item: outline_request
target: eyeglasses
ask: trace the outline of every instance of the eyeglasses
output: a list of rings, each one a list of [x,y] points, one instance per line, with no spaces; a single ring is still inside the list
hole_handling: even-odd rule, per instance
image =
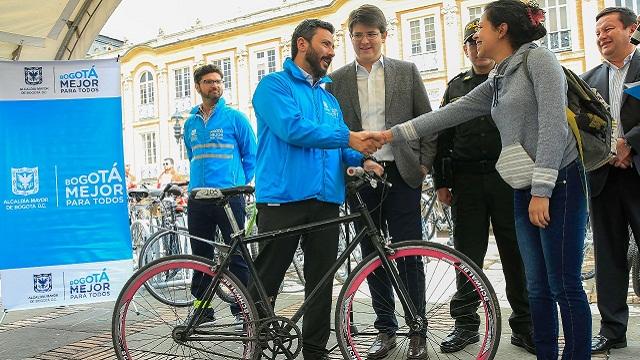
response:
[[[214,84],[217,85],[221,85],[223,82],[223,80],[217,80],[205,79],[200,82],[206,85],[210,86]]]
[[[372,32],[362,33],[358,32],[358,33],[349,34],[353,40],[360,41],[365,37],[365,35],[368,40],[374,40],[378,38],[381,34],[380,32]]]
[[[172,165],[172,164],[168,162],[164,162],[163,165],[164,166],[168,166]]]

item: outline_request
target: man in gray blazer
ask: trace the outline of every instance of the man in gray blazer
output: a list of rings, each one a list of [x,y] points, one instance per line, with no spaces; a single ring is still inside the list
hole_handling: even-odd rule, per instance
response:
[[[385,16],[379,8],[371,5],[364,5],[351,12],[348,19],[349,32],[357,60],[330,74],[332,81],[326,87],[338,100],[347,126],[353,131],[368,130],[384,130],[430,111],[431,107],[419,72],[415,64],[382,56],[382,46],[387,36]],[[432,165],[436,150],[436,136],[418,141],[385,145],[372,156],[383,166],[388,180],[394,185],[390,188],[364,189],[360,193],[378,227],[388,230],[392,242],[421,239],[422,235],[420,206],[421,186],[425,175]],[[380,359],[396,346],[397,319],[394,314],[393,290],[386,276],[370,276],[368,280],[377,317],[374,326],[380,332],[368,352],[368,359]],[[424,315],[425,303],[424,293],[425,281],[422,262],[417,258],[413,263],[399,268],[401,277],[408,280],[406,285],[413,303]],[[426,346],[426,332],[411,333],[406,358],[411,359],[424,359],[428,357]],[[366,238],[361,244],[364,257],[374,250]]]

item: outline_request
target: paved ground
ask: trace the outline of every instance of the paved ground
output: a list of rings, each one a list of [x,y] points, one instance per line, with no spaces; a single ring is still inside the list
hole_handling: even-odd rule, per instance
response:
[[[113,303],[102,303],[94,305],[12,312],[7,315],[0,327],[0,360],[8,360],[101,359],[115,359],[110,334]],[[500,263],[493,243],[485,264],[485,271],[496,291],[501,303],[503,317],[501,344],[495,359],[534,359],[535,357],[509,344],[510,330],[506,321],[510,312],[506,301]],[[631,314],[628,336],[629,348],[614,351],[610,355],[593,356],[594,359],[640,359],[640,300],[630,294]],[[284,315],[292,313],[301,301],[300,293],[292,293],[279,297],[280,313]],[[592,304],[594,331],[597,331],[599,319],[597,307]],[[593,281],[585,283],[591,301],[596,301],[593,291]],[[340,359],[339,351],[332,353],[332,358]],[[431,354],[431,359],[438,359],[437,354]],[[288,290],[297,290],[290,284]],[[329,344],[336,343],[333,336]]]

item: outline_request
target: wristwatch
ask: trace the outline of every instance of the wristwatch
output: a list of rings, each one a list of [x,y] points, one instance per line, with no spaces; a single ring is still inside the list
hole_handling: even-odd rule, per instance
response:
[[[369,160],[373,161],[377,163],[378,162],[376,158],[371,155],[364,155],[362,159],[362,166],[368,160]]]

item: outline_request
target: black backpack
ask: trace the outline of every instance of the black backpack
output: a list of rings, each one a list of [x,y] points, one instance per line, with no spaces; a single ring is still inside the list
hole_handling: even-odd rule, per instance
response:
[[[609,111],[609,107],[601,96],[574,72],[562,66],[568,85],[567,95],[568,103],[566,111],[568,125],[575,137],[581,159],[586,171],[593,171],[608,163],[613,156],[612,147],[612,129],[614,121]],[[530,50],[525,50],[522,64],[526,69],[526,74],[531,82],[531,78],[527,66],[527,58]]]

